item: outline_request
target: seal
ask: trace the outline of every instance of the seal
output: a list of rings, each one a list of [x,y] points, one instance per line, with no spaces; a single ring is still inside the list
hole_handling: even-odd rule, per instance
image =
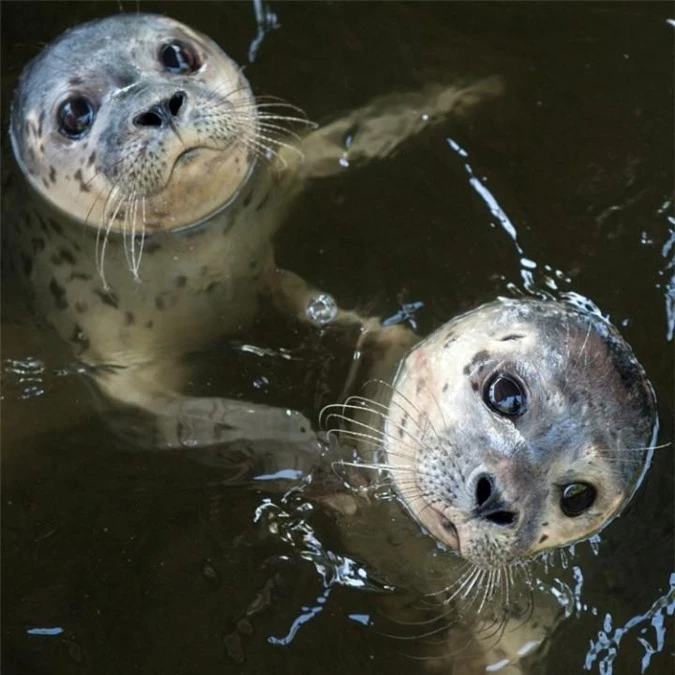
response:
[[[530,299],[500,299],[455,318],[412,347],[401,360],[390,380],[388,402],[360,397],[347,399],[346,407],[330,406],[327,415],[347,420],[349,410],[358,413],[350,426],[335,433],[376,446],[364,449],[364,456],[373,460],[372,465],[391,473],[398,495],[409,511],[437,540],[479,568],[494,571],[516,564],[545,550],[565,546],[595,534],[626,506],[650,462],[658,426],[655,395],[645,372],[617,330],[601,316],[570,303]],[[362,421],[364,410],[372,420]]]
[[[567,301],[502,298],[456,317],[407,349],[404,331],[385,336],[380,335],[374,364],[387,363],[379,372],[374,396],[350,395],[343,404],[329,405],[322,414],[329,438],[335,438],[351,493],[338,488],[318,500],[338,514],[344,545],[357,560],[366,560],[374,574],[413,596],[386,611],[399,622],[429,627],[425,634],[440,633],[447,617],[464,617],[463,629],[451,628],[443,647],[425,653],[425,658],[453,664],[461,651],[461,672],[483,672],[508,663],[520,673],[522,655],[536,646],[545,648],[546,639],[561,617],[560,604],[534,585],[528,563],[600,532],[627,506],[650,465],[658,430],[655,394],[646,373],[618,331],[599,314]],[[413,606],[426,607],[425,613],[410,614]],[[365,378],[370,376],[373,364],[367,364]],[[419,526],[430,536],[419,537]]]
[[[255,433],[268,425],[278,433],[290,424],[283,411],[273,411],[222,399],[183,396],[189,374],[180,357],[204,343],[246,329],[264,301],[285,314],[314,325],[364,322],[354,312],[306,313],[313,301],[324,296],[290,272],[276,269],[271,239],[306,180],[338,173],[363,161],[384,157],[406,139],[439,120],[463,112],[503,91],[500,81],[494,78],[459,87],[432,84],[417,92],[382,97],[318,129],[290,104],[255,97],[240,68],[210,38],[168,17],[146,14],[121,14],[73,27],[45,48],[23,71],[11,105],[10,135],[15,158],[30,188],[29,197],[20,201],[11,218],[9,253],[32,292],[34,303],[70,344],[108,400],[148,412],[165,424],[153,442],[170,447],[221,442],[256,411]],[[310,426],[299,416],[293,430]]]

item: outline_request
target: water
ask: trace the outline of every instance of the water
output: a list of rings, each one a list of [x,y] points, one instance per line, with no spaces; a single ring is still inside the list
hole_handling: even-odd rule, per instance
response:
[[[283,96],[321,123],[380,94],[417,88],[430,81],[457,81],[498,74],[507,82],[507,95],[459,122],[440,124],[399,149],[393,157],[310,184],[277,240],[277,261],[332,294],[340,304],[415,323],[421,335],[455,314],[496,296],[526,291],[580,294],[596,303],[620,327],[653,380],[660,402],[661,444],[673,441],[673,124],[672,5],[664,3],[487,4],[273,3],[259,41],[252,3],[141,3],[141,10],[164,11],[211,35],[243,65],[257,93]],[[146,453],[108,433],[83,372],[46,326],[27,311],[12,277],[3,280],[2,505],[3,612],[2,673],[126,673],[421,672],[410,642],[387,637],[393,631],[376,602],[386,582],[344,550],[333,522],[304,502],[282,502],[277,488],[294,470],[251,483],[251,457],[220,457],[209,465],[179,453]],[[540,582],[568,614],[554,635],[544,663],[548,673],[671,673],[673,638],[673,446],[658,450],[646,482],[628,511],[594,541],[552,558]],[[278,320],[264,318],[243,341],[207,345],[194,356],[193,392],[227,395],[299,409],[315,421],[322,406],[337,399],[351,354],[343,337],[300,332]],[[2,7],[2,87],[4,120],[12,88],[23,63],[63,29],[88,18],[118,12],[118,3],[4,3]],[[3,162],[3,190],[12,190],[10,163]]]

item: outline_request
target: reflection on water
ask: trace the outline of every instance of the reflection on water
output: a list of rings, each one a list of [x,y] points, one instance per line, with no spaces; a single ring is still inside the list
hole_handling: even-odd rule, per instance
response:
[[[602,673],[611,673],[613,664],[619,653],[619,647],[623,638],[631,632],[639,632],[640,636],[635,638],[644,648],[644,654],[641,660],[640,672],[646,673],[653,656],[663,651],[666,643],[666,617],[672,617],[675,612],[675,574],[671,574],[669,581],[670,588],[667,593],[657,599],[645,613],[635,615],[622,626],[614,628],[611,614],[604,615],[603,627],[598,633],[597,639],[591,641],[591,645],[585,659],[584,666],[587,671],[593,670],[595,662],[598,661],[598,670]],[[650,636],[649,626],[653,629]]]
[[[559,5],[257,3],[141,4],[141,8],[167,12],[214,37],[245,69],[258,93],[282,96],[321,122],[381,94],[411,89],[431,81],[452,81],[500,74],[508,84],[504,99],[464,120],[429,131],[387,160],[310,184],[277,242],[280,262],[335,295],[340,305],[362,307],[427,332],[456,313],[499,295],[542,293],[589,298],[620,327],[651,376],[660,399],[661,444],[672,443],[675,231],[672,197],[672,22],[669,5]],[[373,559],[362,559],[353,552],[374,546],[375,532],[355,531],[351,551],[331,518],[301,493],[312,490],[309,458],[218,454],[145,453],[108,434],[81,371],[50,333],[27,310],[11,278],[3,280],[3,646],[3,674],[257,672],[420,672],[414,645],[422,642],[420,625],[397,626],[382,607],[405,607],[405,589],[392,590]],[[668,445],[656,451],[651,471],[631,508],[596,539],[551,556],[533,567],[533,589],[552,600],[565,617],[554,633],[544,663],[548,673],[670,673],[673,644],[673,451]],[[352,352],[332,336],[307,334],[263,318],[243,342],[208,345],[194,356],[193,390],[299,409],[312,419],[339,395]],[[76,22],[118,11],[117,2],[75,5],[3,3],[3,99],[5,107],[21,66],[49,39]],[[399,553],[394,535],[377,554],[390,560]],[[410,588],[431,576],[432,563],[410,580]],[[331,315],[326,302],[312,311]]]
[[[662,287],[664,292],[666,319],[666,340],[672,343],[675,332],[675,218],[672,214],[672,201],[667,200],[662,207],[658,210],[659,215],[666,215],[666,219],[669,224],[667,238],[661,249],[661,253],[665,261],[663,269],[659,271],[659,275],[665,280],[657,287]],[[653,241],[645,237],[644,244],[653,244]]]

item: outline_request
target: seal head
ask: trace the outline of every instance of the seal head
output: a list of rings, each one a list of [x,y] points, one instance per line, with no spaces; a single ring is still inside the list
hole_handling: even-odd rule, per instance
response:
[[[134,234],[147,230],[182,228],[204,219],[227,203],[245,182],[261,144],[256,140],[257,124],[255,100],[238,66],[209,38],[167,17],[143,14],[122,14],[74,27],[52,43],[23,71],[12,103],[10,129],[15,156],[25,175],[40,195],[71,218],[100,228]]]
[[[618,332],[601,317],[563,302],[501,299],[456,318],[416,345],[402,361],[393,382],[393,392],[383,429],[384,451],[399,493],[409,510],[436,538],[479,567],[494,570],[530,557],[538,552],[584,539],[598,531],[627,504],[648,464],[658,424],[654,394],[645,373]]]

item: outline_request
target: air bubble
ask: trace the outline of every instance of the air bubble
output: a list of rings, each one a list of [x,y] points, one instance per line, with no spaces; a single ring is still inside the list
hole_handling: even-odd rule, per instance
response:
[[[306,315],[309,320],[319,325],[325,325],[331,322],[336,318],[338,311],[337,305],[334,299],[329,294],[321,294],[314,297],[310,302],[306,310]]]

